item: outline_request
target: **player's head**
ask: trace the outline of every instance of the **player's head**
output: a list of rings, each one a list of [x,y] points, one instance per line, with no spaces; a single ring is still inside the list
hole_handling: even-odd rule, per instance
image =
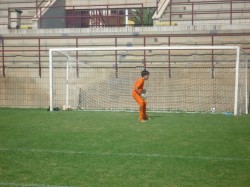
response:
[[[150,72],[149,74],[149,71],[145,70],[144,70],[141,72],[141,76],[146,80],[148,80]]]

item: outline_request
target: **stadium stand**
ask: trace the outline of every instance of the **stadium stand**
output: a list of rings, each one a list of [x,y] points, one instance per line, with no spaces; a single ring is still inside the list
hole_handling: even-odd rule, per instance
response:
[[[24,0],[20,1],[10,0],[1,0],[0,5],[0,98],[0,107],[48,107],[48,91],[49,87],[48,78],[48,52],[49,48],[59,47],[122,46],[142,46],[185,45],[239,45],[250,53],[250,2],[242,0],[230,0],[232,1],[221,0],[217,2],[210,0],[205,1],[197,0],[174,0],[170,1],[166,0],[141,0],[136,2],[136,4],[132,1],[125,1],[118,4],[114,1],[102,1],[102,5],[98,1],[62,0],[64,1],[40,0]],[[130,10],[129,20],[134,22],[135,15],[131,15],[132,10],[144,10],[135,16],[145,13],[147,8],[154,10],[153,19],[154,25],[146,25],[146,18],[138,26],[133,22],[125,22],[125,13],[126,9]],[[143,61],[145,57],[128,57],[124,56],[123,61],[126,62],[133,61],[139,63]]]

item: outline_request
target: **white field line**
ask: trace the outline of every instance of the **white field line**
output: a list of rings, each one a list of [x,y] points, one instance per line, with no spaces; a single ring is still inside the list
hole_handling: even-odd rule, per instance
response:
[[[108,156],[127,157],[138,157],[167,158],[189,159],[208,160],[212,160],[231,161],[245,161],[249,162],[250,160],[250,158],[246,158],[228,157],[223,157],[203,156],[191,156],[179,155],[163,154],[137,153],[120,153],[100,152],[87,152],[83,151],[63,150],[49,150],[29,149],[16,149],[0,148],[0,152],[11,152],[34,153],[43,153],[48,154],[46,153],[59,154],[77,154],[91,156]]]
[[[4,186],[19,187],[74,187],[72,186],[64,186],[52,185],[38,184],[26,184],[18,183],[14,183],[0,182],[0,186]]]

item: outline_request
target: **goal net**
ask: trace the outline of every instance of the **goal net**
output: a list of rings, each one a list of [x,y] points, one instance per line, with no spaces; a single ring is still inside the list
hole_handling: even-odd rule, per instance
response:
[[[244,114],[248,114],[248,104],[247,61],[248,57],[246,53],[237,46],[150,46],[148,47],[121,47],[77,48],[58,48],[50,49],[50,110],[56,107],[75,110],[98,110],[121,111],[134,111],[139,109],[131,94],[134,82],[139,78],[142,70],[147,69],[150,73],[150,79],[146,81],[144,87],[148,90],[147,105],[147,111],[201,112],[221,113],[226,112],[234,113],[234,115]]]

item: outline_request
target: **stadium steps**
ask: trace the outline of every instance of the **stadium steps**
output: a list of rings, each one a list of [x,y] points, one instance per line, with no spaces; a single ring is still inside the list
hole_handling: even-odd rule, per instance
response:
[[[209,22],[212,24],[230,24],[230,15],[226,13],[224,14],[217,13],[213,14],[196,14],[195,12],[203,11],[205,12],[213,10],[214,12],[217,11],[229,11],[230,9],[230,5],[228,4],[209,4],[202,5],[204,4],[199,4],[194,6],[194,25],[205,25]],[[188,13],[192,13],[192,8],[191,3],[188,5],[172,5],[171,10],[172,8],[172,12],[176,12],[180,13],[176,15],[172,15],[172,22],[176,25],[183,25],[185,22],[185,25],[192,25],[192,16],[191,14],[187,15],[184,14]],[[168,7],[165,11],[161,18],[156,23],[157,26],[168,26],[170,25],[169,20],[170,20],[169,15],[170,8]],[[250,13],[235,13],[237,14],[233,14],[233,24],[241,24],[241,20],[248,19],[248,23],[249,25],[249,21]],[[247,11],[249,10],[248,5],[247,7],[245,3],[237,3],[233,4],[233,10],[236,11]]]
[[[5,42],[5,66],[15,66],[18,64],[25,66],[33,66],[38,67],[38,61],[39,57],[38,50],[38,39],[7,40]],[[76,41],[73,37],[73,39],[41,39],[41,45],[40,49],[45,51],[40,51],[40,58],[42,67],[48,67],[48,52],[49,48],[53,48],[57,47],[59,48],[72,47],[76,47]],[[182,37],[171,37],[171,45],[211,45],[211,37],[190,37],[186,38]],[[214,45],[239,45],[242,47],[249,47],[250,39],[249,37],[239,36],[232,37],[230,36],[226,36],[222,37],[217,37],[215,41]],[[143,52],[138,52],[134,53],[129,51],[125,52],[122,52],[120,57],[119,55],[117,60],[125,64],[132,63],[141,64],[143,61]],[[92,46],[101,47],[105,46],[107,39],[99,38],[101,39],[96,38],[94,39],[79,39],[78,43],[78,47],[88,47]],[[144,42],[143,38],[118,38],[118,46],[127,46],[128,43],[131,46],[143,46]],[[148,37],[146,41],[147,46],[155,46],[168,45],[168,38]],[[114,53],[110,53],[108,56],[107,53],[101,53],[95,56],[97,57],[90,59],[93,61],[102,63],[104,58],[108,62],[114,62]],[[152,63],[150,62],[163,61],[168,62],[167,53],[162,54],[163,57],[160,60],[159,57],[155,57],[157,53],[153,52],[146,51],[146,54],[151,56],[147,58],[147,62]],[[89,61],[86,54],[82,52],[79,52],[78,57],[79,61],[85,62]],[[171,61],[179,61],[177,53],[173,54],[171,52]],[[108,46],[115,46],[115,40],[109,42]],[[60,63],[60,57],[55,58],[55,62]],[[71,54],[74,56],[74,53]]]

